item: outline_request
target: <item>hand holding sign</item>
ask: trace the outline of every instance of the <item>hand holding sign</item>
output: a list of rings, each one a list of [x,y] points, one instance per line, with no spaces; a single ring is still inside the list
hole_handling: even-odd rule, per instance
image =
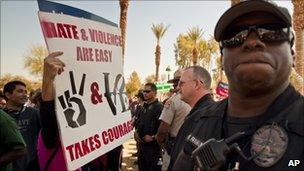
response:
[[[58,51],[50,54],[44,59],[44,73],[45,73],[44,77],[48,79],[53,80],[57,74],[61,74],[64,70],[65,65],[60,59],[56,58],[64,53],[59,51]]]

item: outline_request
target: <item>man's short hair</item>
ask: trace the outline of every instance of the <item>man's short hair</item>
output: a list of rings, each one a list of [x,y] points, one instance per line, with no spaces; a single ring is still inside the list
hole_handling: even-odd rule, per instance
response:
[[[138,99],[139,98],[144,101],[144,95],[141,89],[140,91],[137,91],[139,92],[135,95]]]
[[[17,85],[21,85],[25,87],[26,87],[26,84],[21,81],[15,80],[17,81],[11,81],[5,84],[3,89],[3,93],[5,96],[6,92],[10,93],[14,93],[13,92],[15,89]]]
[[[203,81],[204,84],[206,89],[209,90],[211,87],[211,77],[209,72],[204,68],[200,66],[191,66],[187,68],[186,67],[186,71],[188,69],[193,69],[193,76],[195,79],[199,79],[199,80]]]
[[[157,94],[157,88],[155,84],[153,83],[146,83],[145,86],[150,86],[152,91],[156,92]]]

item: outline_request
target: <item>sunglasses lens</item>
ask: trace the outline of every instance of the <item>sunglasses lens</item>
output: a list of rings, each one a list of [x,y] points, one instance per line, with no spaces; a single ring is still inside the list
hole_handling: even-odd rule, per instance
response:
[[[233,37],[229,39],[225,40],[222,41],[221,44],[222,47],[236,47],[241,45],[246,39],[248,34],[248,30],[244,30],[240,32]]]
[[[220,42],[220,46],[223,48],[225,47],[229,48],[236,47],[242,45],[247,38],[248,34],[252,30],[254,30],[258,35],[261,41],[265,42],[269,42],[286,41],[286,40],[290,41],[289,34],[290,33],[289,29],[280,25],[276,24],[263,24],[265,25],[253,26],[244,26],[233,28],[227,30],[228,34],[224,35],[224,40]]]
[[[151,90],[145,90],[142,92],[147,93],[151,92]]]
[[[266,31],[264,30],[260,32],[263,32],[259,35],[261,35],[261,40],[265,42],[273,42],[284,41],[289,40],[289,36],[288,29],[284,28],[286,29],[283,29],[274,31],[270,31],[270,30]]]

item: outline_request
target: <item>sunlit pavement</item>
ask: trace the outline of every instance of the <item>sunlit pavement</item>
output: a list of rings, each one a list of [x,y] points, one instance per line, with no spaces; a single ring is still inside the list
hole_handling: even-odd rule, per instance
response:
[[[123,155],[122,170],[125,171],[138,171],[137,163],[136,165],[134,162],[137,161],[137,157],[133,155],[137,152],[136,143],[135,141],[132,137],[130,140],[126,141],[123,145]]]

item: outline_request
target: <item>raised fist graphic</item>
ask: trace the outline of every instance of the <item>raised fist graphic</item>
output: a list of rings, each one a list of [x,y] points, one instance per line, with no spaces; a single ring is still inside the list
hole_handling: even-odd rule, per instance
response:
[[[59,96],[58,99],[64,111],[64,113],[66,120],[68,124],[71,128],[76,128],[82,126],[86,124],[86,110],[81,99],[80,99],[83,95],[84,91],[84,87],[86,74],[83,74],[78,94],[77,94],[75,82],[74,78],[73,73],[72,71],[69,72],[71,85],[72,93],[72,98],[70,95],[70,91],[66,90],[63,95]]]

